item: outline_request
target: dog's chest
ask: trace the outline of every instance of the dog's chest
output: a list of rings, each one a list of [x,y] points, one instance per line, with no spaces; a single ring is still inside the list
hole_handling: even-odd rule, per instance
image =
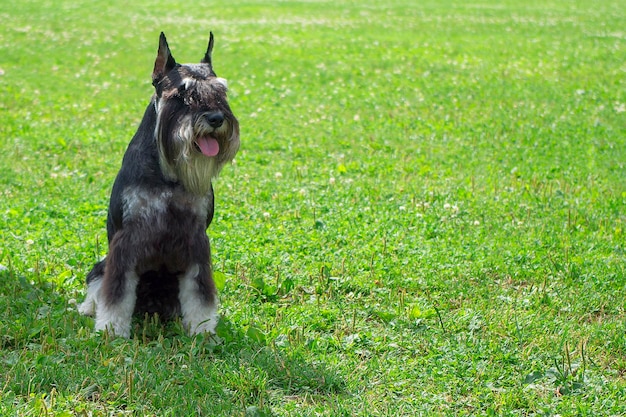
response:
[[[209,196],[201,197],[185,192],[181,189],[168,189],[152,190],[140,187],[129,187],[123,191],[123,224],[131,223],[142,223],[154,233],[170,230],[174,227],[200,227],[204,229],[208,210]]]

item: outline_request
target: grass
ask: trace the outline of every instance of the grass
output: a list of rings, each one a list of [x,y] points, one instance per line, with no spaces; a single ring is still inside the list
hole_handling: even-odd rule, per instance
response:
[[[0,184],[0,416],[154,415],[325,416],[508,415],[614,416],[626,414],[626,82],[625,1],[549,1],[540,2],[352,1],[191,3],[105,2],[17,2],[0,4]],[[136,321],[132,340],[112,340],[92,332],[93,322],[76,312],[75,300],[82,301],[85,276],[94,261],[106,253],[105,221],[109,190],[127,144],[151,95],[150,76],[160,30],[166,33],[175,58],[183,62],[199,62],[211,29],[216,35],[215,70],[230,81],[232,106],[242,125],[242,147],[233,166],[226,168],[216,185],[217,212],[210,230],[215,268],[222,274],[220,338],[186,337],[177,322],[163,326],[148,319]]]

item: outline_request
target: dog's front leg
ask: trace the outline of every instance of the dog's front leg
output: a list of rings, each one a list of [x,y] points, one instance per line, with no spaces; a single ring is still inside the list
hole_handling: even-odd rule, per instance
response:
[[[106,330],[117,336],[129,338],[133,313],[136,302],[136,291],[139,279],[135,269],[135,264],[129,244],[129,239],[125,239],[126,233],[118,232],[110,244],[110,250],[106,260],[106,264],[98,301],[96,305],[95,330]]]
[[[190,335],[205,333],[215,333],[215,329],[218,322],[218,315],[217,313],[218,301],[214,284],[211,275],[210,266],[207,264],[193,264],[188,269],[179,279],[179,300],[180,300],[183,323]]]

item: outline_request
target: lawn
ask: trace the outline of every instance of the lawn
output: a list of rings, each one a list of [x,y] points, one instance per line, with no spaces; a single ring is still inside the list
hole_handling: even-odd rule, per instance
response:
[[[0,338],[0,416],[626,416],[626,20],[626,0],[434,1],[386,0],[180,2],[46,1],[0,3]],[[224,169],[216,184],[216,215],[209,231],[215,269],[220,280],[221,317],[217,337],[186,337],[179,323],[161,324],[149,318],[135,320],[130,341],[93,333],[93,320],[79,315],[75,305],[84,298],[86,272],[107,252],[105,222],[109,193],[124,151],[152,94],[150,79],[160,32],[165,31],[174,56],[181,62],[200,62],[211,30],[215,34],[214,69],[229,81],[231,106],[240,120],[242,145],[234,163]]]

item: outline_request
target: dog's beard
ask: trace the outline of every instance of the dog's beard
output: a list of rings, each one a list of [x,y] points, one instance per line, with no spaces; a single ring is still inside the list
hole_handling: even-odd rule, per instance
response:
[[[159,115],[155,134],[159,149],[160,166],[165,176],[172,180],[180,182],[187,191],[197,195],[206,195],[211,187],[211,180],[217,176],[225,164],[233,159],[238,147],[232,144],[238,143],[236,126],[232,126],[230,120],[225,120],[219,128],[215,129],[206,123],[202,117],[197,117],[195,121],[191,115],[184,116],[177,125],[173,126],[173,130],[169,131],[167,124],[171,119],[161,124],[161,118],[166,116]],[[219,146],[219,150],[215,156],[208,156],[202,153],[198,141],[208,137],[215,139]]]

